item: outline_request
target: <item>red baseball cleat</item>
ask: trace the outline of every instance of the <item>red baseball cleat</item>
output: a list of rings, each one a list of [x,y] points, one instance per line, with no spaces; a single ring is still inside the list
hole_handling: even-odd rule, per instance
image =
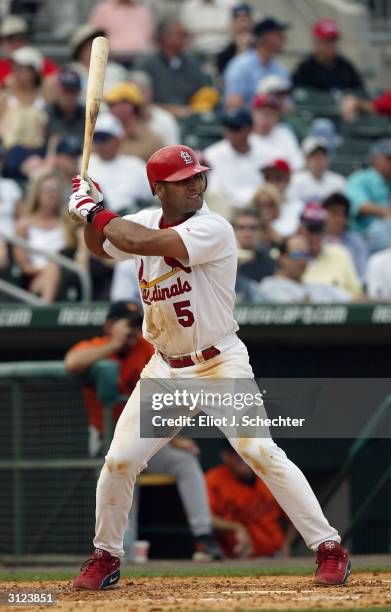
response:
[[[315,583],[325,585],[344,585],[351,572],[351,563],[349,559],[348,551],[335,541],[329,540],[322,543],[318,548],[316,562],[318,566],[314,579]]]
[[[95,549],[93,556],[84,563],[81,567],[81,571],[80,575],[76,577],[73,583],[73,588],[81,590],[88,590],[97,591],[109,588],[116,584],[119,580],[120,576],[120,559],[110,555],[107,551],[100,549]]]

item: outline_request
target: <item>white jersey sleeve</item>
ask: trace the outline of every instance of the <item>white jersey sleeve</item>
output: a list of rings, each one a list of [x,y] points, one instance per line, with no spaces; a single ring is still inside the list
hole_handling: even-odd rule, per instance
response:
[[[226,257],[232,256],[235,251],[235,239],[232,226],[221,216],[213,213],[206,215],[203,214],[192,217],[186,222],[170,228],[178,232],[188,252],[190,266],[212,263]]]

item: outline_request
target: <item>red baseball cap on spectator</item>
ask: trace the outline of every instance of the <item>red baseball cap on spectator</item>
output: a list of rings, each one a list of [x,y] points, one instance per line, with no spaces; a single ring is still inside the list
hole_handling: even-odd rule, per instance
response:
[[[304,208],[300,218],[303,224],[306,226],[309,231],[318,232],[322,231],[327,218],[327,213],[325,209],[317,202],[307,202]]]
[[[313,27],[313,33],[314,37],[323,40],[337,40],[340,36],[340,31],[338,26],[336,22],[332,19],[324,18],[316,22]]]
[[[268,94],[258,94],[253,98],[252,103],[252,109],[263,108],[270,108],[279,110],[281,107],[279,100],[275,96]]]
[[[274,169],[282,172],[289,175],[291,174],[291,168],[289,164],[286,160],[282,159],[275,159],[264,166],[263,165],[262,170]]]

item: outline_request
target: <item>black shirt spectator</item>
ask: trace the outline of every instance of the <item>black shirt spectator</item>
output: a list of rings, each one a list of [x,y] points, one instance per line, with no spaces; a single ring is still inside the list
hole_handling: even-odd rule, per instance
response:
[[[79,97],[81,90],[81,83],[79,75],[74,70],[64,69],[57,77],[54,102],[47,109],[49,119],[47,127],[48,138],[55,136],[59,138],[65,135],[73,135],[78,138],[84,131],[84,121],[85,113],[84,108],[79,101]]]
[[[241,3],[232,7],[232,41],[217,55],[216,62],[219,73],[222,74],[227,64],[232,58],[246,49],[250,46],[252,39],[252,31],[253,27],[252,12],[251,6],[245,3]]]
[[[314,52],[307,57],[304,61],[300,63],[293,75],[293,83],[295,87],[306,87],[326,91],[333,89],[346,90],[352,90],[363,89],[364,86],[361,77],[351,62],[338,53],[338,43],[340,36],[340,32],[336,22],[330,19],[322,19],[313,26]]]

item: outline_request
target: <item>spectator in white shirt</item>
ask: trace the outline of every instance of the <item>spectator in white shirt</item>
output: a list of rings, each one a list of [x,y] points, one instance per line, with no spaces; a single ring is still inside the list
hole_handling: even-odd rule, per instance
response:
[[[105,201],[109,209],[118,212],[131,213],[136,212],[139,207],[150,202],[151,198],[150,190],[146,176],[145,163],[140,159],[134,156],[119,154],[122,140],[124,136],[124,130],[120,121],[110,113],[102,113],[98,118],[94,135],[94,152],[91,156],[89,167],[89,173],[100,185],[105,196]]]
[[[334,193],[342,193],[345,189],[346,180],[343,176],[329,170],[331,162],[328,143],[323,137],[309,136],[302,142],[302,150],[305,157],[306,168],[293,174],[289,190],[289,196],[291,199],[300,200],[305,203],[310,201],[315,202],[322,202],[325,198]]]
[[[368,261],[366,275],[367,294],[371,299],[378,300],[391,300],[391,247],[371,255]]]
[[[310,255],[309,241],[303,236],[294,235],[283,242],[279,250],[278,268],[274,276],[267,277],[260,284],[258,297],[262,302],[281,303],[322,303],[345,302],[351,301],[351,296],[343,289],[322,283],[302,282]]]
[[[275,186],[281,195],[281,201],[279,217],[271,223],[273,228],[278,234],[284,237],[290,236],[296,232],[300,223],[300,216],[303,209],[303,202],[299,200],[293,200],[288,197],[291,174],[291,168],[288,162],[284,159],[274,159],[263,166],[261,171],[265,181]]]
[[[282,123],[282,104],[275,96],[262,94],[254,97],[252,104],[252,114],[254,125],[254,132],[259,135],[266,149],[272,149],[274,157],[278,157],[287,160],[294,171],[302,168],[304,164],[304,160],[297,139],[292,130],[289,126]]]
[[[207,54],[217,54],[229,40],[231,13],[230,7],[232,3],[230,0],[186,0],[181,3],[180,18],[185,27],[191,36],[191,48],[197,52]]]
[[[2,232],[7,236],[12,236],[14,233],[16,218],[19,211],[22,197],[22,191],[16,182],[10,179],[0,177],[0,227]],[[0,236],[0,271],[9,264],[8,251],[6,243]]]
[[[267,155],[264,148],[259,141],[259,137],[252,133],[252,121],[250,113],[245,110],[234,110],[226,113],[223,118],[224,128],[224,139],[206,148],[204,152],[204,159],[207,165],[211,167],[209,178],[208,194],[213,196],[217,194],[224,199],[224,209],[219,211],[227,218],[231,218],[231,208],[243,208],[247,206],[257,188],[264,182],[259,169],[270,155],[270,150]]]
[[[168,146],[180,143],[180,132],[179,125],[173,114],[161,107],[153,103],[153,93],[152,80],[147,72],[133,70],[129,74],[129,81],[139,87],[143,96],[142,117],[149,129],[160,138],[164,146]]]

